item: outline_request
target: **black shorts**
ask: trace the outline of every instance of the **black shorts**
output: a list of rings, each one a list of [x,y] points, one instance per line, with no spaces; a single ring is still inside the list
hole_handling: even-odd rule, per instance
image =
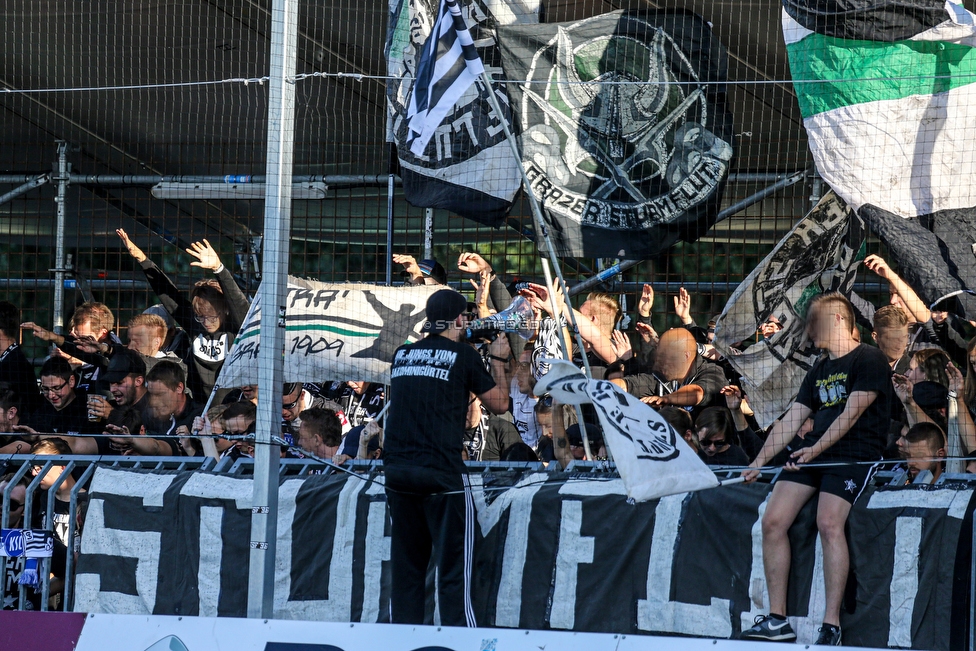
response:
[[[862,492],[880,466],[880,462],[872,465],[860,463],[847,466],[841,465],[820,467],[813,465],[802,467],[796,471],[783,470],[776,480],[797,483],[815,488],[824,493],[835,495],[853,504]]]

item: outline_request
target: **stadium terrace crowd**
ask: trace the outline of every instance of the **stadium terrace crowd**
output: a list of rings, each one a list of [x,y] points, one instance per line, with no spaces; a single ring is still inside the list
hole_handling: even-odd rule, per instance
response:
[[[206,455],[234,459],[253,455],[258,387],[220,389],[207,412],[203,411],[250,302],[207,241],[195,243],[187,250],[191,265],[211,272],[212,277],[181,290],[119,229],[119,236],[159,300],[125,324],[123,342],[111,309],[94,301],[76,308],[66,335],[24,319],[20,307],[0,301],[0,454],[189,456]],[[851,338],[873,342],[857,345],[867,359],[883,359],[888,368],[863,380],[863,387],[879,395],[885,438],[851,432],[847,447],[850,459],[885,459],[904,470],[906,481],[935,481],[943,471],[948,432],[958,433],[960,455],[976,453],[976,339],[971,338],[973,324],[947,310],[934,311],[878,256],[869,256],[864,265],[890,285],[890,301],[866,318],[839,294],[820,300],[819,321],[806,324],[812,338],[829,317],[846,323]],[[657,410],[702,458],[711,466],[785,465],[802,445],[789,445],[772,457],[763,446],[768,436],[753,419],[752,397],[743,391],[738,374],[713,345],[714,320],[702,327],[691,316],[692,297],[683,289],[673,298],[674,326],[659,334],[652,325],[653,288],[644,284],[630,332],[619,329],[624,318],[617,299],[606,293],[590,293],[574,314],[584,346],[572,351],[577,365],[587,358],[594,378],[605,378]],[[546,358],[561,358],[561,334],[571,341],[565,302],[537,283],[504,283],[480,254],[461,253],[455,268],[476,290],[466,318],[483,318],[506,309],[520,295],[532,306],[534,331],[528,341],[513,332],[473,343],[488,368],[490,359],[502,361],[509,393],[508,411],[495,415],[472,393],[467,412],[461,456],[470,461],[539,461],[565,468],[575,461],[607,459],[607,452],[595,413],[584,409],[581,429],[576,410],[532,391],[547,369]],[[341,463],[351,459],[383,459],[384,443],[381,414],[386,398],[384,386],[351,378],[312,378],[284,385],[281,398],[281,456],[319,458]],[[56,540],[62,561],[53,565],[53,598],[64,575],[64,550],[75,548],[76,540],[67,540],[67,495],[74,485],[73,477],[59,486],[55,507]],[[407,284],[447,284],[447,270],[435,261],[395,255]],[[22,333],[51,344],[50,354],[37,373],[20,346]],[[10,527],[20,527],[27,484],[34,478],[29,472],[10,493]],[[774,313],[741,348],[776,337],[783,327]],[[8,565],[3,608],[19,607],[10,583],[18,573]],[[0,493],[12,482],[13,473],[0,460]],[[55,465],[39,486],[52,487],[62,471]],[[817,426],[812,417],[798,430],[797,441]],[[43,518],[46,500],[35,500],[35,524]],[[593,458],[586,458],[583,429]],[[805,386],[799,399],[819,389]]]

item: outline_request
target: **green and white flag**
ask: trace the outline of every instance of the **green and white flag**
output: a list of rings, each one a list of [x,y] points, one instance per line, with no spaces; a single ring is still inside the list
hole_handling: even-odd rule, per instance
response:
[[[394,287],[365,284],[338,284],[315,282],[289,276],[284,325],[286,331],[284,367],[284,381],[320,382],[337,379],[389,383],[390,364],[395,350],[401,345],[422,339],[421,328],[425,320],[425,307],[428,296],[444,286],[416,286]],[[260,306],[262,286],[252,302],[250,310],[220,372],[217,384],[225,388],[258,384],[257,363],[262,323]]]
[[[918,32],[906,40],[887,41],[880,29],[862,31],[863,39],[839,38],[806,28],[783,9],[783,31],[798,101],[817,168],[824,180],[855,210],[869,204],[908,219],[942,210],[976,207],[976,119],[976,17],[958,4],[945,3],[945,22]]]
[[[902,276],[928,304],[961,290],[976,289],[976,184],[976,16],[957,4],[935,0],[890,1],[878,0],[844,0],[843,4],[818,0],[783,0],[783,30],[796,92],[810,147],[820,175],[887,247]],[[976,297],[964,293],[948,309],[971,318],[976,317]]]

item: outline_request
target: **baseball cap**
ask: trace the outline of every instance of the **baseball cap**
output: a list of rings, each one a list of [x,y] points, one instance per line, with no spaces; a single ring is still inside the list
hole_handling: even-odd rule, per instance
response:
[[[119,383],[129,375],[138,375],[145,376],[147,371],[147,366],[141,354],[136,351],[126,348],[117,348],[110,360],[107,370],[102,379],[109,383]]]
[[[358,454],[360,437],[366,425],[360,425],[351,429],[346,435],[343,440],[343,445],[341,454],[355,458]],[[368,453],[372,453],[379,449],[379,436],[370,439],[367,449]]]
[[[447,285],[447,274],[445,269],[438,261],[431,259],[419,260],[417,264],[422,274],[427,277],[431,278],[440,284]],[[407,272],[403,272],[403,276]]]
[[[423,333],[437,333],[447,329],[467,308],[467,300],[460,293],[450,289],[444,289],[433,293],[427,300],[425,311],[427,319],[422,328]]]

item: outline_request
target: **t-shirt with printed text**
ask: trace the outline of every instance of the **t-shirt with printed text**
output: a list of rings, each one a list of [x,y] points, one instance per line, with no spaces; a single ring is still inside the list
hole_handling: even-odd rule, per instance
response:
[[[846,407],[850,396],[856,392],[875,392],[877,397],[854,423],[846,434],[816,458],[813,463],[841,460],[880,460],[887,439],[891,393],[890,367],[884,354],[878,349],[861,343],[849,353],[836,359],[825,358],[807,372],[795,401],[813,410],[814,428],[802,441],[794,439],[794,448],[798,441],[801,447],[810,446],[817,442]]]
[[[445,472],[463,473],[462,446],[470,393],[480,395],[492,389],[495,383],[476,351],[468,344],[451,341],[441,336],[429,336],[419,342],[402,346],[395,351],[391,371],[390,407],[385,432],[384,465],[407,465],[422,466]]]

